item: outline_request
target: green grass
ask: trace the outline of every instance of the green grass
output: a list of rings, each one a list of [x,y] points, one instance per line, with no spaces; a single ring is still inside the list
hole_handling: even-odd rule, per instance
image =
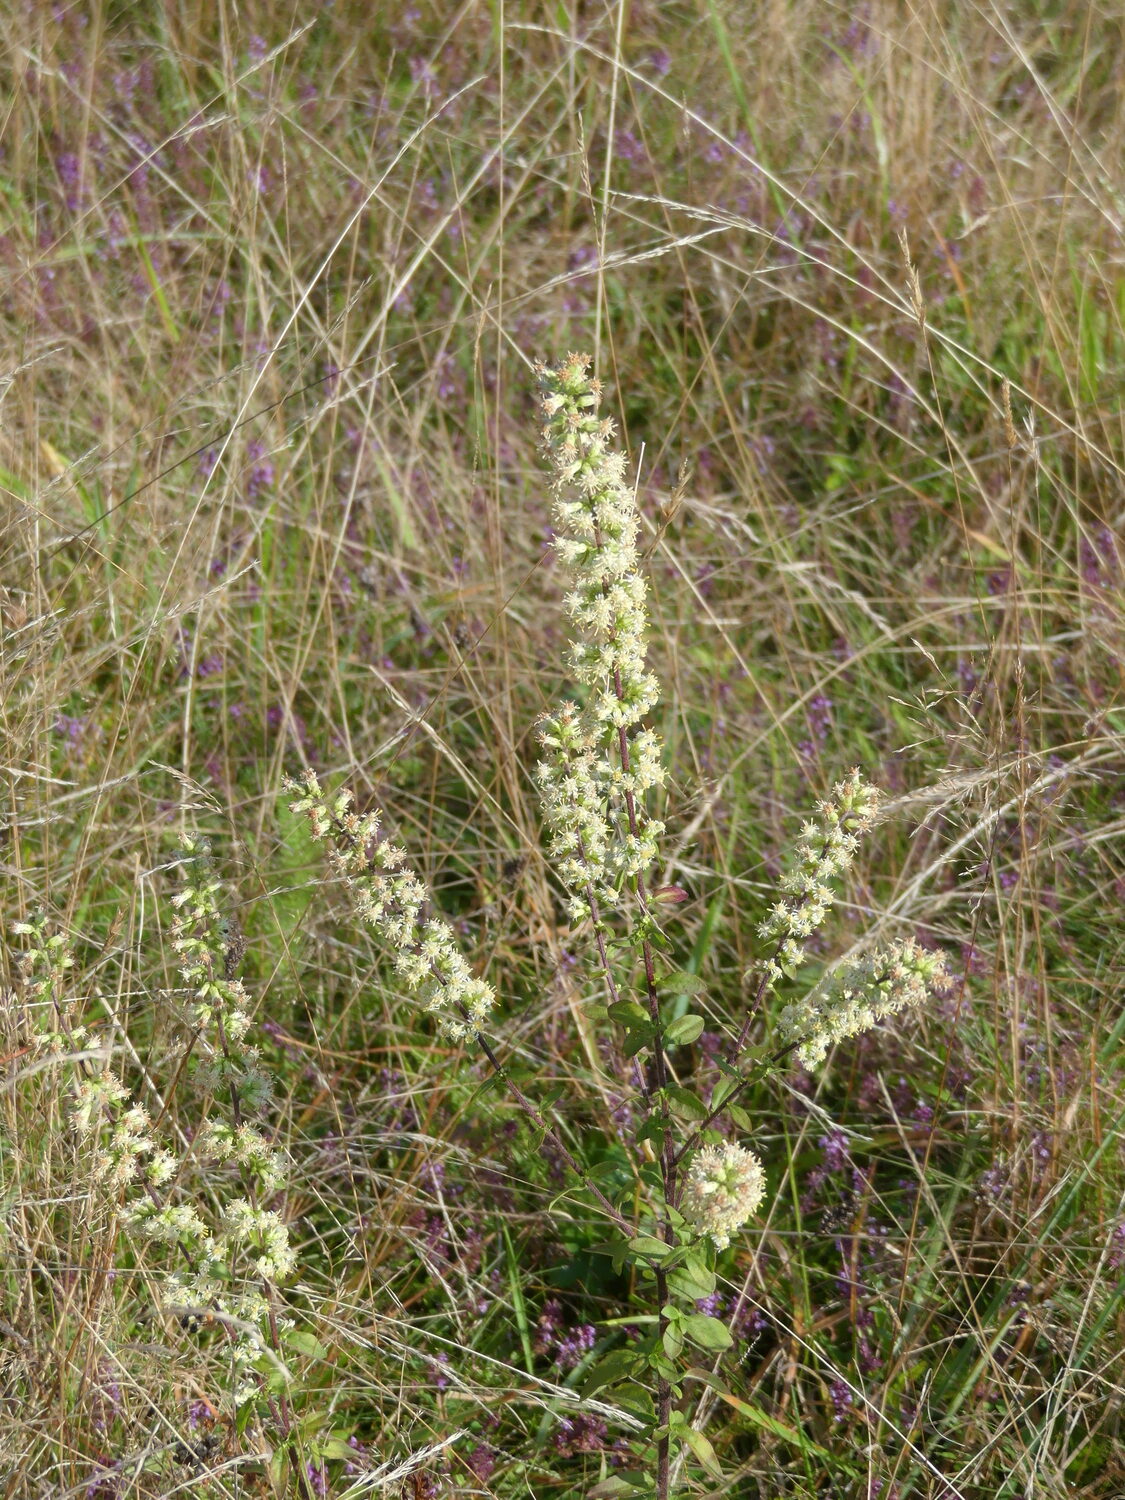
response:
[[[872,835],[822,961],[870,932],[935,940],[964,979],[946,1005],[842,1047],[815,1079],[770,1080],[746,1101],[771,1188],[760,1219],[722,1259],[722,1289],[739,1341],[720,1364],[726,1392],[688,1385],[727,1480],[682,1474],[687,1494],[1116,1500],[1125,1490],[1121,1420],[1123,827],[1123,470],[1120,20],[1090,7],[635,6],[601,11],[467,3],[382,19],[342,3],[295,22],[272,7],[15,9],[5,18],[0,307],[6,341],[0,457],[5,925],[43,903],[76,952],[73,991],[131,1090],[185,1133],[198,1121],[172,1081],[182,1042],[169,929],[169,831],[195,826],[211,838],[248,946],[243,967],[278,1090],[270,1122],[294,1163],[282,1208],[298,1251],[291,1467],[267,1411],[240,1431],[222,1414],[222,1340],[190,1337],[154,1317],[149,1261],[89,1180],[66,1126],[62,1071],[29,1069],[19,1014],[18,938],[6,940],[0,1187],[2,1493],[299,1495],[308,1462],[346,1493],[341,1442],[354,1435],[377,1468],[464,1434],[420,1463],[434,1494],[584,1495],[611,1474],[610,1451],[560,1452],[560,1426],[582,1383],[535,1346],[547,1298],[609,1349],[635,1303],[597,1246],[604,1232],[472,1051],[450,1048],[403,1004],[380,948],[355,924],[280,789],[306,762],[379,804],[504,1002],[495,1043],[528,1091],[563,1090],[554,1118],[589,1166],[622,1174],[627,1071],[588,1018],[595,992],[539,840],[533,720],[567,690],[559,571],[545,548],[550,508],[532,412],[532,358],[593,349],[638,473],[670,789],[663,880],[689,893],[667,922],[676,967],[699,974],[709,1035],[738,1031],[777,868],[807,809],[853,763],[887,790],[891,814]],[[606,1445],[630,1435],[629,1413],[607,1396]],[[718,1077],[701,1046],[676,1061],[707,1085]],[[900,230],[920,279],[924,324],[914,310]]]

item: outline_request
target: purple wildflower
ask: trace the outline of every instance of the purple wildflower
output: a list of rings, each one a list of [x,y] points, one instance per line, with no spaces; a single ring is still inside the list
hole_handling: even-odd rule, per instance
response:
[[[86,1500],[115,1500],[122,1494],[120,1478],[122,1460],[117,1460],[111,1463],[100,1461],[97,1469],[87,1485],[85,1492]]]
[[[353,1452],[355,1456],[354,1460],[347,1460],[344,1465],[344,1474],[350,1476],[364,1472],[368,1465],[369,1454],[367,1449],[354,1434],[347,1439],[348,1446]]]
[[[849,1146],[846,1135],[841,1130],[834,1130],[829,1134],[820,1138],[818,1142],[824,1153],[824,1166],[829,1173],[840,1173],[848,1171],[852,1165]]]
[[[576,1367],[593,1348],[596,1340],[596,1329],[591,1325],[581,1325],[558,1341],[555,1354],[555,1363],[563,1370],[570,1370]]]
[[[77,747],[86,731],[88,722],[85,718],[67,715],[59,713],[56,718],[54,730],[59,737],[66,739],[71,748]]]
[[[476,1479],[483,1483],[487,1483],[491,1478],[496,1466],[496,1450],[488,1443],[478,1443],[466,1459],[466,1463]]]
[[[699,1313],[712,1317],[721,1317],[724,1307],[724,1299],[721,1293],[715,1292],[708,1296],[696,1301],[696,1309]]]
[[[275,469],[271,460],[267,458],[265,444],[253,439],[247,446],[247,456],[251,460],[246,483],[246,494],[248,499],[253,500],[264,490],[272,487],[275,477]]]
[[[412,81],[418,86],[424,98],[432,99],[440,92],[436,73],[431,63],[426,59],[419,57],[410,58],[409,67]]]
[[[568,1457],[583,1453],[595,1453],[605,1448],[608,1438],[606,1423],[600,1418],[589,1416],[579,1412],[570,1417],[559,1418],[559,1431],[555,1434],[554,1445],[559,1456]]]
[[[80,207],[82,198],[81,187],[81,164],[78,156],[72,152],[63,152],[56,158],[56,169],[61,183],[64,189],[64,198],[68,211],[75,212]]]
[[[187,1410],[187,1424],[192,1431],[204,1426],[210,1427],[214,1421],[214,1412],[207,1402],[199,1398],[189,1403]]]
[[[122,1405],[121,1390],[112,1366],[108,1361],[104,1360],[99,1363],[94,1405],[94,1427],[103,1433],[116,1419]]]
[[[545,1302],[537,1323],[536,1335],[533,1347],[537,1354],[552,1357],[554,1362],[560,1369],[567,1370],[575,1368],[593,1347],[596,1340],[596,1329],[591,1325],[582,1325],[572,1330],[565,1330],[562,1323],[563,1309],[559,1299],[551,1298]]]
[[[843,1379],[835,1379],[831,1384],[829,1392],[834,1411],[834,1421],[839,1422],[843,1421],[851,1408],[853,1396],[850,1386]]]

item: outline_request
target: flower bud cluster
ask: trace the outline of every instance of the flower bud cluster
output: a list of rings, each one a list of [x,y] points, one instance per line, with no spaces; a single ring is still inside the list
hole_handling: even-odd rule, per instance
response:
[[[796,1055],[810,1072],[823,1061],[831,1045],[866,1031],[884,1019],[908,1007],[917,1008],[935,991],[949,981],[944,955],[925,950],[911,938],[899,944],[875,952],[856,963],[846,965],[804,999],[786,1006],[779,1017],[780,1036],[786,1041],[802,1040]]]
[[[699,1231],[709,1235],[718,1250],[726,1249],[731,1237],[757,1210],[765,1194],[765,1178],[761,1163],[753,1151],[733,1143],[705,1145],[694,1156],[685,1174],[680,1209],[686,1220]]]
[[[245,1122],[235,1125],[224,1118],[207,1122],[197,1139],[197,1149],[203,1159],[222,1165],[233,1164],[248,1171],[263,1194],[271,1195],[284,1185],[288,1165],[284,1154],[274,1149],[258,1131]]]
[[[139,1176],[154,1187],[167,1180],[175,1172],[175,1162],[168,1152],[157,1148],[151,1134],[152,1124],[146,1108],[131,1102],[126,1088],[113,1074],[103,1069],[81,1078],[75,1086],[69,1113],[71,1123],[83,1144],[93,1149],[91,1164],[95,1180],[105,1182],[112,1188],[122,1187]]]
[[[858,847],[858,835],[872,826],[878,803],[878,792],[854,770],[834,787],[830,797],[818,803],[819,819],[806,821],[797,840],[794,863],[781,882],[782,897],[758,928],[762,939],[777,941],[777,949],[765,968],[768,986],[800,966],[805,956],[804,941],[822,925],[835,899],[834,882],[850,867]]]
[[[457,1041],[479,1032],[495,1003],[495,993],[486,982],[474,976],[448,924],[433,913],[427,887],[408,867],[405,850],[382,836],[381,814],[376,809],[361,816],[351,810],[352,793],[344,789],[329,801],[314,772],[308,770],[300,782],[287,782],[288,789],[301,794],[290,806],[294,812],[307,814],[314,837],[328,844],[332,863],[352,892],[358,915],[378,932],[392,951],[395,971],[426,1010],[435,1014],[442,1033]]]
[[[612,833],[607,814],[608,792],[605,760],[597,753],[596,740],[587,721],[574,704],[564,703],[556,714],[544,716],[538,727],[539,740],[545,754],[535,771],[546,825],[549,831],[548,851],[564,884],[571,892],[571,918],[577,922],[589,915],[589,895],[593,895],[602,909],[615,903],[618,892],[608,876]]]
[[[646,666],[647,613],[637,547],[639,521],[633,492],[625,481],[626,455],[612,448],[613,420],[598,417],[601,384],[589,375],[589,358],[572,354],[556,368],[537,367],[543,392],[540,407],[544,446],[555,472],[555,551],[575,579],[564,603],[578,634],[570,649],[570,664],[577,680],[589,690],[582,714],[568,707],[542,721],[539,737],[546,753],[537,773],[553,853],[572,892],[572,918],[588,915],[590,897],[611,905],[625,879],[642,874],[655,857],[663,825],[644,816],[643,794],[663,782],[659,740],[639,724],[658,699],[659,683]]]
[[[190,993],[190,1015],[199,1033],[201,1057],[195,1064],[194,1079],[202,1090],[217,1094],[234,1090],[241,1108],[255,1114],[266,1108],[272,1095],[272,1080],[261,1064],[259,1049],[245,1040],[252,1024],[248,1008],[249,1000],[242,982],[229,972],[240,954],[240,941],[222,909],[222,884],[215,873],[208,839],[190,833],[182,839],[178,858],[184,871],[184,884],[171,901],[176,910],[171,932],[171,944],[180,961],[180,973]]]

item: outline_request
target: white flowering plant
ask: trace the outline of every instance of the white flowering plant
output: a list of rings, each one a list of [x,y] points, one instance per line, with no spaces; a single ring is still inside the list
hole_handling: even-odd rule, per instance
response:
[[[292,810],[303,815],[353,899],[356,912],[384,941],[403,989],[450,1040],[474,1043],[605,1219],[612,1238],[602,1247],[620,1271],[627,1266],[647,1308],[636,1320],[652,1331],[606,1353],[585,1372],[584,1399],[609,1388],[646,1423],[636,1469],[623,1468],[596,1493],[667,1500],[686,1462],[722,1477],[711,1443],[685,1413],[684,1379],[699,1353],[717,1355],[733,1342],[726,1325],[697,1306],[716,1292],[717,1258],[745,1231],[766,1198],[767,1173],[755,1150],[731,1134],[752,1135],[755,1123],[739,1101],[749,1087],[795,1054],[807,1070],[822,1064],[833,1045],[925,1000],[944,979],[943,959],[908,939],[847,963],[769,1014],[769,997],[794,981],[806,961],[808,940],[822,927],[879,805],[876,790],[854,769],[839,781],[800,831],[777,901],[759,926],[765,952],[751,974],[752,1000],[720,1063],[724,1077],[706,1100],[685,1083],[672,1057],[702,1035],[703,1015],[669,1013],[668,996],[691,992],[695,976],[674,972],[659,917],[670,892],[652,889],[650,874],[664,829],[653,800],[665,783],[664,747],[648,718],[660,698],[659,682],[647,664],[646,586],[639,549],[640,518],[612,421],[598,414],[603,393],[586,357],[572,354],[556,366],[538,366],[543,449],[553,471],[555,551],[571,580],[564,604],[574,630],[567,659],[576,694],[542,716],[537,727],[541,755],[535,771],[549,856],[563,888],[571,931],[585,932],[602,997],[588,1012],[604,1025],[618,1056],[639,1062],[632,1175],[619,1193],[605,1190],[506,1069],[483,1029],[496,1011],[497,997],[486,979],[474,972],[403,849],[385,836],[381,811],[355,812],[349,791],[327,792],[311,769],[289,783]],[[748,1048],[756,1021],[765,1029],[761,1044]]]
[[[226,1379],[213,1389],[208,1411],[244,1425],[257,1407],[271,1407],[286,1438],[291,1430],[289,1375],[281,1355],[284,1336],[294,1325],[279,1303],[279,1288],[292,1278],[297,1263],[283,1209],[289,1164],[263,1124],[273,1084],[253,1041],[249,997],[236,971],[243,944],[225,911],[227,900],[206,839],[189,832],[178,839],[173,865],[181,874],[169,937],[182,985],[172,998],[180,1012],[183,1047],[160,1093],[157,1120],[131,1092],[114,1065],[113,1052],[87,1018],[88,1002],[70,984],[76,965],[66,940],[40,911],[12,928],[23,941],[20,1015],[25,1045],[61,1082],[62,1109],[73,1141],[76,1176],[85,1193],[87,1229],[96,1223],[122,1264],[138,1249],[155,1314],[172,1336],[215,1348]],[[194,1094],[194,1134],[171,1130],[166,1116],[175,1090]]]

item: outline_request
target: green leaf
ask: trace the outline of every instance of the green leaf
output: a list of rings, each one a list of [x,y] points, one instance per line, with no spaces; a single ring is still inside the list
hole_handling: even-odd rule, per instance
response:
[[[663,1262],[671,1252],[672,1248],[663,1241],[652,1236],[642,1235],[636,1237],[628,1242],[628,1248],[633,1258]]]
[[[634,1056],[653,1041],[657,1033],[655,1028],[650,1024],[626,1030],[623,1048],[625,1056],[630,1058]]]
[[[327,1358],[328,1350],[310,1333],[295,1329],[285,1331],[284,1340],[287,1346],[311,1358],[322,1360]]]
[[[705,1119],[708,1111],[702,1100],[693,1092],[679,1085],[669,1084],[663,1090],[673,1113],[682,1118],[697,1120]]]
[[[684,1344],[684,1335],[679,1325],[674,1323],[665,1328],[662,1337],[663,1348],[668,1357],[674,1360],[678,1359],[682,1352]]]
[[[658,1198],[663,1194],[663,1176],[660,1164],[647,1162],[637,1169],[637,1174],[642,1184],[648,1188]]]
[[[695,1041],[704,1029],[704,1017],[689,1013],[669,1023],[665,1030],[665,1039],[669,1045],[686,1045]]]
[[[350,1461],[355,1458],[355,1451],[349,1444],[346,1438],[336,1435],[331,1435],[315,1444],[322,1458]]]
[[[640,1363],[633,1349],[619,1349],[611,1352],[592,1366],[581,1389],[581,1394],[584,1399],[607,1386],[631,1377],[636,1371]]]
[[[706,982],[696,973],[685,970],[667,974],[657,981],[657,987],[660,993],[674,995],[692,995],[700,993],[706,989]]]
[[[690,1427],[685,1427],[677,1434],[685,1445],[689,1447],[706,1470],[715,1478],[722,1479],[722,1470],[710,1441],[702,1432]]]
[[[656,1500],[656,1490],[650,1477],[639,1470],[624,1470],[600,1482],[591,1489],[584,1491],[586,1500]]]
[[[651,1141],[656,1145],[658,1151],[662,1149],[666,1133],[666,1128],[658,1116],[649,1116],[641,1125],[636,1134],[635,1138],[638,1144],[647,1140]]]
[[[687,1300],[697,1302],[713,1294],[716,1284],[716,1274],[703,1265],[693,1262],[689,1262],[669,1273],[668,1280],[670,1289]]]
[[[721,1081],[716,1085],[712,1095],[711,1108],[716,1109],[734,1094],[741,1086],[743,1080],[737,1074],[735,1078],[728,1078]]]
[[[520,1260],[513,1245],[507,1225],[502,1223],[502,1228],[512,1302],[526,1368],[529,1374],[534,1374],[534,1361],[530,1333],[530,1325],[523,1293],[520,1271]]]
[[[697,1313],[683,1316],[683,1325],[684,1331],[688,1338],[701,1347],[716,1351],[728,1349],[733,1345],[733,1338],[727,1326],[719,1319],[703,1314]]]
[[[587,1176],[596,1181],[603,1181],[619,1174],[626,1170],[627,1165],[624,1160],[611,1157],[594,1163],[586,1168]]]
[[[639,1003],[635,1001],[619,1001],[607,1007],[608,1014],[614,1020],[626,1026],[633,1024],[648,1024],[650,1020],[649,1012]]]
[[[697,1380],[709,1386],[721,1398],[752,1425],[788,1443],[803,1453],[829,1464],[834,1462],[830,1453],[805,1435],[800,1429],[791,1427],[764,1412],[731,1392],[720,1378],[707,1370],[694,1367],[685,1372],[684,1378]]]
[[[655,1493],[650,1486],[644,1483],[635,1483],[621,1476],[613,1476],[599,1483],[585,1492],[587,1500],[639,1500],[643,1497],[651,1496]]]

